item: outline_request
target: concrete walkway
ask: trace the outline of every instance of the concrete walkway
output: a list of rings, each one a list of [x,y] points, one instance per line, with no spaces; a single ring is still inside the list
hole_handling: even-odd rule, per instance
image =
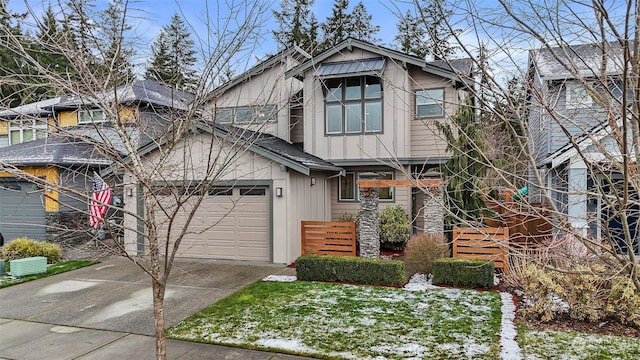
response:
[[[101,264],[5,288],[0,290],[0,359],[155,359],[155,346],[150,284],[149,277],[128,260],[118,257],[103,260]],[[169,327],[194,313],[267,275],[274,274],[291,275],[293,270],[275,265],[203,260],[199,261],[178,261],[170,279],[165,302],[166,323]],[[168,340],[167,349],[169,359],[306,359],[301,357],[228,347]]]

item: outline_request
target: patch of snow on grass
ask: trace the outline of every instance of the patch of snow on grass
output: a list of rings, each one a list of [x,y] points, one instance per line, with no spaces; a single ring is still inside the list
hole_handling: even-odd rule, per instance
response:
[[[268,275],[261,280],[266,281],[285,282],[293,282],[297,281],[297,277],[296,276],[278,275]]]
[[[508,293],[502,292],[500,294],[502,303],[501,308],[502,315],[501,324],[500,342],[501,346],[501,360],[517,360],[522,359],[522,353],[519,345],[516,340],[517,333],[513,321],[515,317],[515,306],[513,300],[512,295]]]
[[[424,274],[417,273],[412,276],[407,284],[403,288],[409,291],[424,291],[430,289],[436,289],[441,288],[431,284],[431,278]]]
[[[300,351],[313,352],[317,352],[303,344],[302,340],[296,339],[287,339],[267,338],[262,339],[258,339],[255,343],[258,345],[271,348],[275,348],[299,352]]]

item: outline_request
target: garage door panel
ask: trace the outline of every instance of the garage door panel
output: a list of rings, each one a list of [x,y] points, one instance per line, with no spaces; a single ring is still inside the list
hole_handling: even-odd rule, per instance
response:
[[[189,227],[189,234],[185,237],[178,252],[178,256],[186,257],[270,261],[270,210],[269,191],[265,188],[235,188],[220,195],[211,195],[204,198]],[[174,223],[178,225],[184,225],[188,211],[182,211]],[[247,194],[241,197],[241,193]]]

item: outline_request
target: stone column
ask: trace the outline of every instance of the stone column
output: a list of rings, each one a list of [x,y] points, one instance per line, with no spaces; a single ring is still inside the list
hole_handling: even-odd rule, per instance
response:
[[[365,188],[359,187],[360,203],[360,219],[359,223],[360,229],[360,257],[366,257],[375,258],[379,257],[380,253],[379,220],[379,188]],[[359,180],[375,180],[379,179],[379,175],[375,173],[362,173]]]
[[[431,189],[425,193],[424,202],[424,209],[423,213],[424,217],[424,233],[443,235],[444,231],[444,225],[443,192],[444,194],[443,184]]]

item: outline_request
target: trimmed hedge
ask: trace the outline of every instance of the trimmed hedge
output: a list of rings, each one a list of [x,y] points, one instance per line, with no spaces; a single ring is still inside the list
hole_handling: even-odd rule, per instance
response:
[[[473,288],[494,288],[494,271],[495,267],[493,261],[480,260],[474,259],[446,258],[434,260],[432,271],[433,271],[432,283],[435,285],[448,285]]]
[[[321,255],[310,254],[299,257],[296,261],[296,272],[298,280],[307,281],[320,281],[341,282],[372,285],[395,286],[403,286],[406,282],[405,268],[403,261],[345,256]]]

